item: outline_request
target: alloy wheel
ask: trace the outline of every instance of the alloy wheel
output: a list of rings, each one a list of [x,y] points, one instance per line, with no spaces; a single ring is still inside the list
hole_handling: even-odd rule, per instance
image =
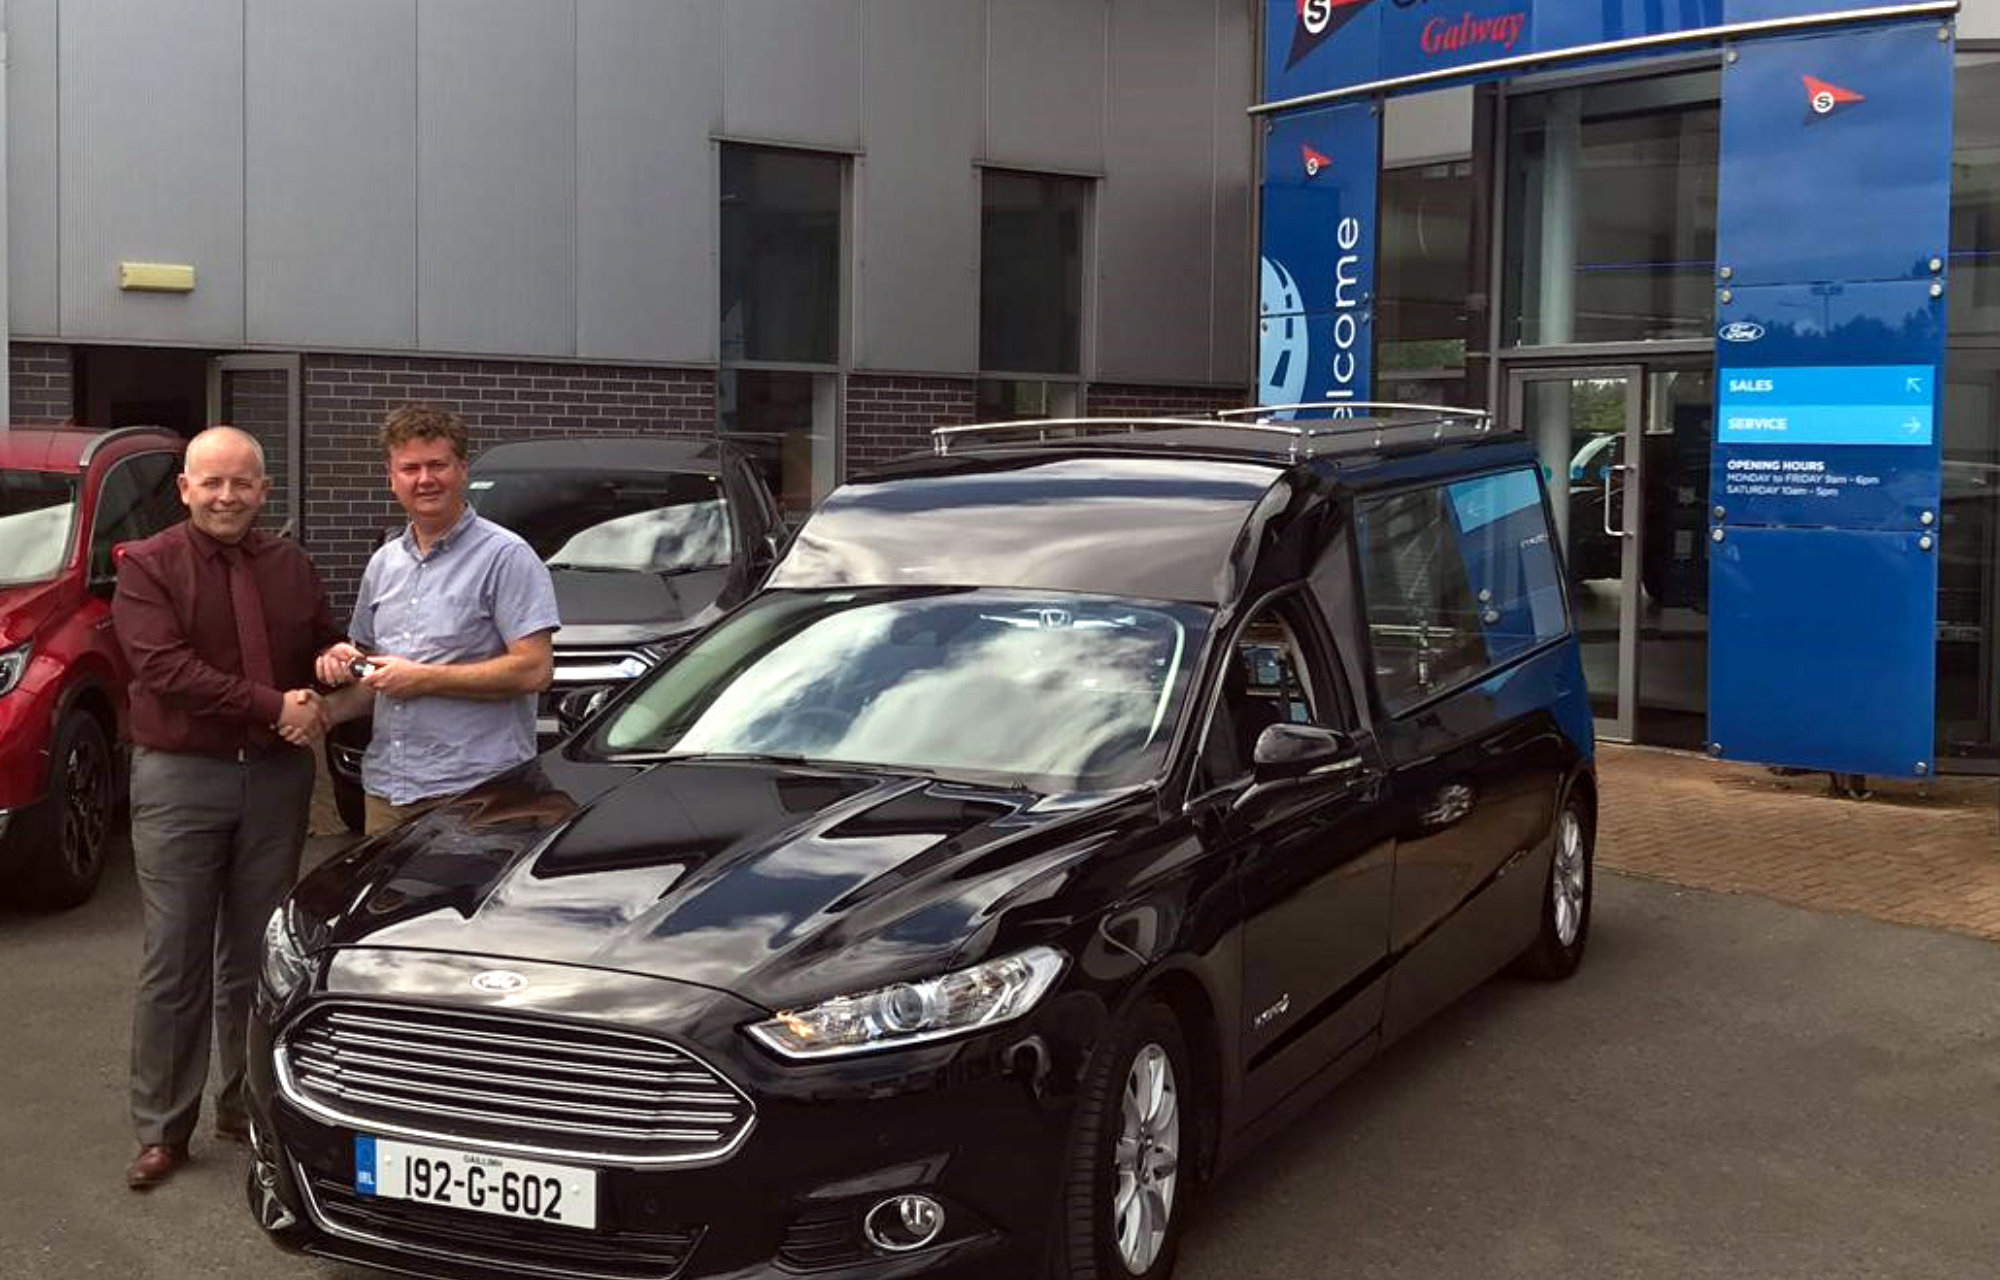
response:
[[[1580,933],[1586,903],[1588,870],[1582,822],[1574,809],[1565,808],[1559,821],[1551,886],[1553,918],[1558,941],[1565,949],[1574,945]]]
[[[1121,1260],[1130,1274],[1143,1275],[1158,1258],[1164,1246],[1173,1211],[1178,1171],[1181,1132],[1177,1085],[1171,1057],[1158,1043],[1147,1043],[1134,1055],[1123,1091],[1120,1131],[1113,1154],[1117,1184],[1112,1204],[1113,1227]]]
[[[111,803],[107,754],[101,742],[93,733],[77,734],[64,760],[64,787],[61,826],[61,854],[67,875],[80,882],[93,878],[101,858]]]

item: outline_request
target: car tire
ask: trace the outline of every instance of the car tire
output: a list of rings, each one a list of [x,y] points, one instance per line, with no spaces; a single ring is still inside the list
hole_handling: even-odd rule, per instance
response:
[[[1514,969],[1523,976],[1550,981],[1568,978],[1579,966],[1587,944],[1594,891],[1594,816],[1584,799],[1572,791],[1560,811],[1552,840],[1549,873],[1539,900],[1539,923],[1536,939],[1517,961]]]
[[[337,814],[349,833],[362,834],[366,827],[366,794],[362,787],[333,770],[329,759],[328,773]]]
[[[103,874],[117,794],[108,739],[100,723],[89,713],[73,709],[60,718],[52,743],[50,784],[45,798],[26,815],[27,820],[7,837],[14,842],[19,870],[15,896],[22,905],[41,910],[61,910],[80,905],[92,896]]]
[[[1199,1115],[1183,1030],[1171,1008],[1150,999],[1115,1027],[1093,1059],[1080,1094],[1067,1167],[1051,1274],[1058,1280],[1160,1280],[1172,1272],[1196,1179]]]

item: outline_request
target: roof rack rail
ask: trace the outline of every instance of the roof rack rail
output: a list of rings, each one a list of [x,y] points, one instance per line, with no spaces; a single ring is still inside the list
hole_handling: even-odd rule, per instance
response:
[[[1356,400],[1339,400],[1256,406],[1237,409],[1211,411],[1211,417],[1231,419],[1259,415],[1310,410],[1340,410],[1344,416],[1333,421],[1362,416],[1372,411],[1389,411],[1410,413],[1425,417],[1441,416],[1486,419],[1490,417],[1486,410],[1415,403]],[[1292,418],[1279,421],[1297,421]]]
[[[1490,434],[1491,417],[1481,410],[1378,402],[1346,401],[1214,411],[1199,416],[1131,418],[1111,417],[1032,419],[939,427],[931,430],[934,454],[948,457],[954,442],[1003,444],[1088,439],[1112,443],[1112,438],[1168,431],[1227,432],[1232,436],[1231,445],[1253,455],[1282,457],[1295,462],[1317,455],[1320,442],[1363,440],[1372,448],[1413,431],[1428,430],[1434,443]],[[1261,418],[1255,421],[1236,420],[1248,415],[1264,415],[1302,409],[1393,410],[1415,415],[1399,421],[1365,416],[1300,420]]]

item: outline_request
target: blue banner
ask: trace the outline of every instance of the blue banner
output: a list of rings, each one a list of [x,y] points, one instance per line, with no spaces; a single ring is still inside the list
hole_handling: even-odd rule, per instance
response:
[[[1274,123],[1267,135],[1260,238],[1259,405],[1367,399],[1371,382],[1380,118],[1372,103],[1355,103],[1292,115]]]
[[[1485,66],[1527,57],[1555,59],[1599,44],[1688,33],[1691,42],[1722,26],[1896,9],[1859,0],[1266,0],[1264,101],[1278,101],[1424,73],[1462,69],[1467,79],[1477,78]]]
[[[1742,43],[1723,71],[1717,246],[1717,406],[1710,481],[1710,738],[1715,751],[1731,758],[1843,772],[1908,775],[1929,772],[1934,719],[1936,561],[1954,47],[1927,21]],[[1757,0],[1755,12],[1769,13],[1778,0]]]

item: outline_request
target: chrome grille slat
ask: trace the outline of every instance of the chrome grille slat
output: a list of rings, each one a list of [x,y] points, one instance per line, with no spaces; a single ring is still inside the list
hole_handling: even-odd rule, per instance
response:
[[[559,1019],[474,1010],[331,1002],[308,1012],[280,1038],[278,1083],[287,1098],[325,1119],[361,1130],[565,1157],[653,1164],[720,1158],[736,1148],[755,1121],[754,1106],[732,1083],[694,1055],[662,1040]]]
[[[530,1129],[540,1132],[590,1135],[594,1137],[633,1140],[657,1139],[684,1142],[714,1141],[722,1135],[720,1130],[686,1130],[636,1131],[630,1128],[574,1122],[549,1121],[526,1116],[513,1116],[507,1121],[511,1129]],[[408,1099],[340,1086],[331,1086],[327,1090],[350,1102],[370,1103],[411,1111]],[[428,1103],[422,1107],[421,1114],[426,1117],[481,1120],[491,1119],[491,1112],[454,1107],[439,1103]],[[452,1135],[440,1134],[448,1140]]]
[[[452,1080],[468,1080],[591,1097],[612,1097],[632,1100],[727,1105],[735,1099],[725,1091],[700,1092],[668,1089],[645,1089],[599,1083],[549,1080],[525,1082],[513,1077],[446,1065],[398,1060],[389,1056],[330,1046],[301,1044],[297,1052],[301,1065],[320,1065],[345,1070],[351,1064],[363,1067],[393,1067],[409,1073]],[[683,1073],[696,1083],[708,1079],[697,1073]]]
[[[449,1062],[467,1060],[489,1065],[533,1068],[540,1070],[565,1070],[574,1074],[632,1080],[659,1080],[671,1083],[693,1083],[710,1081],[712,1077],[704,1071],[683,1069],[667,1072],[594,1066],[587,1064],[553,1064],[530,1056],[474,1050],[455,1050],[443,1045],[430,1046],[406,1044],[391,1038],[349,1033],[340,1035],[341,1045],[355,1044],[437,1056]],[[302,1044],[331,1051],[331,1043],[323,1031],[298,1036]]]
[[[448,1045],[461,1040],[526,1048],[541,1052],[569,1056],[581,1054],[615,1054],[630,1060],[648,1061],[663,1065],[682,1065],[689,1060],[677,1052],[628,1049],[615,1045],[600,1046],[588,1044],[551,1044],[537,1039],[494,1032],[455,1028],[429,1028],[399,1023],[372,1017],[336,1013],[329,1019],[337,1026],[364,1026],[388,1030],[422,1039],[439,1040]]]
[[[431,1083],[412,1083],[381,1074],[301,1062],[301,1075],[337,1086],[371,1086],[376,1089],[403,1090],[414,1094],[408,1101],[421,1105],[426,1095],[449,1097],[467,1103],[550,1110],[588,1115],[607,1120],[629,1120],[643,1124],[653,1120],[727,1125],[730,1113],[686,1112],[654,1108],[607,1107],[602,1105],[470,1089]]]

